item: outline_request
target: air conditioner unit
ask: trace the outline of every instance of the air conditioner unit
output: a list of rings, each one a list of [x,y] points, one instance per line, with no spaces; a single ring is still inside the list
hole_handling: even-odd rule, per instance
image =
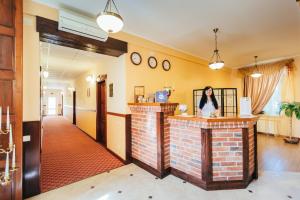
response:
[[[86,37],[105,42],[108,38],[108,33],[99,28],[99,27],[96,22],[96,20],[94,20],[85,16],[68,11],[64,10],[60,10],[59,13],[59,24],[58,29],[62,31],[69,32],[78,35]]]

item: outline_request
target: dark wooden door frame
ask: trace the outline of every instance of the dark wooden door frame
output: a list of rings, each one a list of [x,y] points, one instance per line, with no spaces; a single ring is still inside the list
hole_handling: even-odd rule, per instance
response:
[[[58,45],[82,50],[89,51],[101,54],[117,57],[121,56],[123,54],[128,52],[128,44],[127,42],[112,38],[109,37],[106,42],[104,42],[89,38],[70,33],[58,30],[58,22],[52,20],[37,16],[36,19],[36,29],[39,33],[39,37],[40,41]]]
[[[105,118],[104,133],[101,132],[101,126],[102,122],[101,115],[101,105],[100,101],[101,97],[101,93],[100,90],[101,84],[106,84],[106,79],[105,79],[96,83],[96,141],[107,147],[107,101],[106,96],[107,98],[107,92],[105,87]]]
[[[72,107],[73,111],[73,124],[76,125],[76,91],[73,91],[73,109]]]

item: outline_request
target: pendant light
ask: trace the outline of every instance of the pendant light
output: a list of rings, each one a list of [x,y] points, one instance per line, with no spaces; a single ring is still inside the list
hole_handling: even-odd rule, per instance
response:
[[[222,61],[220,57],[218,48],[217,47],[217,33],[219,30],[220,29],[216,28],[212,30],[215,34],[215,49],[213,55],[209,64],[209,66],[210,68],[215,70],[217,69],[221,69],[224,65],[224,61]]]
[[[105,31],[109,33],[114,33],[118,32],[122,29],[124,24],[123,21],[122,17],[120,15],[114,0],[108,0],[105,7],[104,11],[100,13],[97,17],[97,23],[100,28]]]
[[[254,65],[255,69],[251,75],[251,77],[256,78],[258,78],[262,76],[262,73],[259,72],[257,62],[257,57],[259,56],[254,56],[255,62],[255,67]]]

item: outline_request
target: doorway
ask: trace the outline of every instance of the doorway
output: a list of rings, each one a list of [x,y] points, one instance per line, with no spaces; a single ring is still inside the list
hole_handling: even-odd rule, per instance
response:
[[[57,105],[56,98],[57,97],[48,97],[48,107],[47,114],[50,115],[55,115],[57,114],[56,109],[57,111],[56,103]]]
[[[73,91],[73,124],[76,125],[76,91]]]
[[[97,84],[96,89],[96,141],[100,143],[106,147],[107,146],[107,142],[106,123],[106,112],[107,107],[106,96],[106,80],[102,80],[102,81],[95,83]]]

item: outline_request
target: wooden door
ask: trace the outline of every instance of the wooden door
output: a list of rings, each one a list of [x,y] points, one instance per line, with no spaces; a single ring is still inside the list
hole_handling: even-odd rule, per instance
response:
[[[0,186],[0,199],[18,199],[16,200],[22,199],[22,50],[22,45],[23,15],[22,0],[0,0],[0,105],[2,108],[2,119],[3,129],[5,126],[6,107],[9,106],[10,110],[10,119],[13,129],[13,137],[16,148],[16,160],[19,170],[13,174],[12,182],[5,186]],[[4,148],[8,147],[8,135],[0,135],[0,145]],[[5,158],[4,154],[0,154],[0,171],[2,171],[4,167]]]
[[[97,108],[96,113],[97,111],[96,127],[97,136],[96,134],[96,140],[105,146],[107,145],[107,141],[106,124],[106,85],[106,81],[102,81],[97,83]]]
[[[76,91],[73,91],[73,124],[76,125]]]

